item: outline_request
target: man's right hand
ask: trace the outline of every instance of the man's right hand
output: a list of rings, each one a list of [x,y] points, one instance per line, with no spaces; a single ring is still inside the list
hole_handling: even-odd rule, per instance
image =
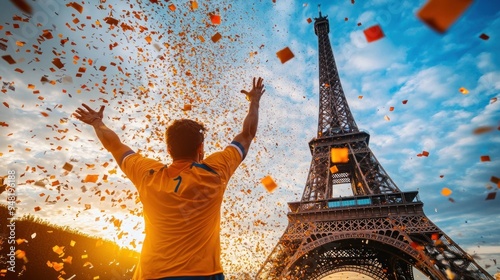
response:
[[[242,146],[243,150],[243,158],[244,158],[249,149],[252,139],[255,137],[257,130],[259,115],[259,102],[261,97],[265,91],[263,81],[263,79],[259,77],[257,81],[256,78],[253,78],[253,88],[249,91],[242,90],[241,92],[245,94],[250,101],[249,109],[246,117],[243,122],[243,126],[242,130],[233,140],[237,142]]]

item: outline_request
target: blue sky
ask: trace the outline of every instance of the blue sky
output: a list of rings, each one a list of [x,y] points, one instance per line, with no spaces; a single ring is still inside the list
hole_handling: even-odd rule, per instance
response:
[[[318,108],[318,74],[317,37],[307,19],[317,17],[317,3],[330,21],[330,38],[345,94],[359,128],[371,133],[370,148],[401,191],[418,190],[427,216],[470,254],[479,257],[478,262],[492,274],[498,271],[492,260],[500,257],[499,199],[485,201],[487,194],[499,190],[489,179],[493,176],[500,177],[500,102],[493,101],[500,96],[500,40],[495,31],[500,30],[500,4],[494,1],[475,1],[444,35],[436,33],[415,16],[426,1],[315,1],[199,1],[199,8],[191,12],[188,1],[169,1],[177,7],[175,11],[150,3],[108,1],[101,7],[85,2],[82,14],[64,1],[33,1],[33,17],[27,22],[13,20],[13,15],[26,16],[8,1],[0,3],[0,38],[8,39],[6,51],[0,50],[1,56],[10,55],[17,62],[11,65],[0,60],[1,83],[14,83],[15,91],[8,89],[1,97],[10,106],[0,105],[0,120],[10,126],[0,128],[1,171],[13,169],[24,176],[18,179],[18,214],[34,214],[62,225],[72,225],[85,232],[104,236],[124,244],[142,240],[142,220],[134,189],[100,146],[92,130],[70,116],[83,101],[95,107],[106,105],[106,123],[119,134],[123,142],[147,155],[169,163],[162,137],[167,122],[185,116],[203,121],[209,129],[206,147],[209,153],[228,143],[240,128],[248,104],[239,91],[249,86],[253,76],[262,76],[266,84],[266,95],[262,100],[258,135],[244,163],[232,178],[223,207],[222,239],[225,270],[234,274],[257,269],[286,228],[286,202],[300,200],[311,159],[307,142],[316,135]],[[362,30],[378,23],[386,35],[374,43],[366,43]],[[270,195],[260,184],[260,178],[270,174],[280,186]],[[282,65],[275,53],[288,46],[296,56]],[[135,29],[111,28],[104,20],[108,15]],[[100,174],[99,185],[80,182],[89,174]],[[209,12],[221,14],[221,25],[210,24]],[[46,187],[25,184],[26,180],[46,180]],[[67,186],[60,194],[51,184],[56,180]],[[472,132],[479,127],[493,127],[491,131],[477,135]],[[453,202],[440,193],[443,187],[451,189]],[[51,63],[56,56],[66,65],[60,70]],[[125,220],[118,230],[109,222],[113,218]],[[36,41],[48,29],[55,38]],[[65,162],[72,162],[74,169],[66,174],[62,168]],[[216,44],[210,39],[217,31],[223,36]],[[491,162],[480,162],[480,156],[490,155]],[[81,66],[87,67],[81,78],[76,76]],[[183,111],[184,104],[193,104],[192,111]],[[56,85],[40,82],[44,75]],[[478,38],[483,32],[491,37],[486,41]],[[429,157],[416,157],[424,150],[429,152]],[[121,231],[129,232],[122,239],[116,239]],[[333,192],[339,195],[349,191],[340,189]],[[461,87],[468,89],[468,94],[459,93]],[[92,208],[84,211],[86,203]]]

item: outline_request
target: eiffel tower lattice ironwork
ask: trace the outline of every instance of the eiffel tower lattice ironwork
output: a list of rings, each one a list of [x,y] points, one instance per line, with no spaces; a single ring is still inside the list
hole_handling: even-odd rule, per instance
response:
[[[308,143],[313,157],[301,202],[289,202],[288,225],[283,235],[256,275],[256,279],[320,279],[330,274],[345,271],[357,272],[377,280],[402,279],[414,279],[413,266],[431,279],[494,279],[448,236],[425,216],[417,191],[402,192],[385,171],[369,148],[369,134],[359,130],[355,122],[342,89],[329,38],[329,20],[319,12],[319,17],[315,19],[314,26],[319,45],[319,116],[317,137]],[[333,197],[333,186],[349,184],[354,195],[347,197]],[[348,148],[348,162],[332,162],[331,150]]]

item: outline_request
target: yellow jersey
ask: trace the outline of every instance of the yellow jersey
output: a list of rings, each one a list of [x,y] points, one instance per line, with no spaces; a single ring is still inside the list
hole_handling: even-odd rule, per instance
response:
[[[139,263],[134,275],[134,280],[155,279],[164,277],[187,276],[205,276],[217,274],[223,272],[220,260],[220,211],[224,192],[230,178],[245,156],[245,152],[242,145],[234,141],[222,151],[214,153],[199,163],[186,160],[178,160],[167,166],[156,160],[146,158],[137,153],[130,151],[125,154],[120,167],[137,189],[142,202],[146,233]]]

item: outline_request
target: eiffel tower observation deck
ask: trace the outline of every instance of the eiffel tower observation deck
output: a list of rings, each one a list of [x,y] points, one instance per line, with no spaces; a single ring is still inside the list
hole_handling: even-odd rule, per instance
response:
[[[256,279],[320,279],[331,274],[345,271],[356,272],[378,280],[414,279],[413,267],[431,279],[494,279],[463,250],[425,215],[417,191],[401,191],[389,176],[370,149],[369,144],[370,135],[358,129],[342,88],[329,37],[330,28],[328,19],[320,12],[314,23],[314,31],[318,38],[319,56],[319,112],[317,136],[309,142],[312,159],[302,198],[296,202],[289,202],[288,225],[283,235],[256,275]],[[351,186],[353,195],[346,197],[333,197],[334,188],[346,184]]]

